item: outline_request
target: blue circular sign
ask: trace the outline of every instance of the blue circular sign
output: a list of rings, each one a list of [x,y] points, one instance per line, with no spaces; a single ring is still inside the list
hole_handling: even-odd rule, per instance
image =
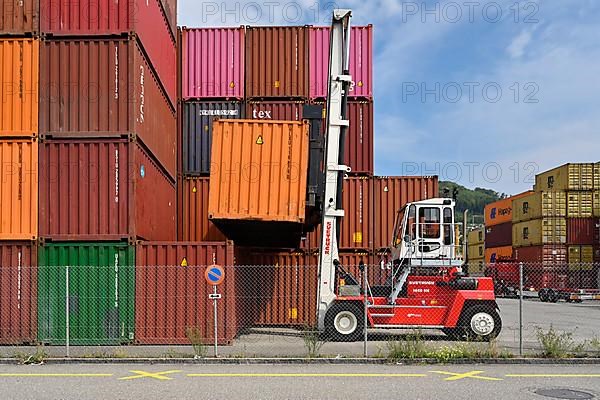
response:
[[[143,164],[140,168],[140,175],[143,179],[145,176],[145,168]]]
[[[214,285],[218,285],[222,283],[224,279],[225,275],[224,269],[220,266],[216,265],[212,265],[207,268],[205,272],[205,277],[208,284]]]

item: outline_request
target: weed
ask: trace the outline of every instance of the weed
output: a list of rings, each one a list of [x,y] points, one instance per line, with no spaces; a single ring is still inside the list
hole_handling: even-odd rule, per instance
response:
[[[19,359],[22,363],[26,365],[37,364],[43,364],[44,361],[48,356],[43,347],[44,346],[37,346],[35,353],[32,354],[19,352],[15,353],[15,358]]]
[[[203,338],[200,329],[197,327],[187,327],[186,330],[186,336],[191,343],[194,351],[194,358],[206,358],[208,350],[205,344],[205,338]]]
[[[388,358],[392,360],[428,358],[431,351],[423,340],[423,337],[420,331],[416,331],[406,336],[405,340],[391,341],[388,342]]]
[[[171,348],[169,348],[166,353],[162,354],[162,358],[172,359],[175,358],[189,358],[194,356],[189,354],[177,351]]]
[[[573,338],[573,332],[562,332],[556,331],[552,325],[551,325],[548,331],[546,331],[539,327],[535,327],[537,339],[543,349],[541,355],[541,356],[549,358],[566,358],[570,356],[581,354],[584,350],[585,345],[576,343]]]
[[[600,337],[594,337],[589,341],[589,345],[592,351],[596,353],[600,353]]]
[[[326,342],[326,339],[322,336],[320,332],[315,330],[311,327],[305,327],[302,332],[302,336],[307,353],[308,358],[314,358],[318,357],[321,349]]]

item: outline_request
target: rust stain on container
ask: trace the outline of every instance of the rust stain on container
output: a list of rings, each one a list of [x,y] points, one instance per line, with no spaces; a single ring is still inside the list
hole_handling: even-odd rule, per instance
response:
[[[55,240],[120,240],[124,239],[175,240],[176,196],[175,184],[158,167],[156,163],[138,143],[123,139],[107,139],[100,141],[85,139],[53,139],[40,143],[40,210],[39,219],[40,237]]]
[[[192,328],[196,328],[204,344],[214,343],[213,303],[207,296],[213,292],[213,287],[206,282],[205,273],[207,267],[216,264],[225,268],[225,280],[218,288],[218,292],[223,295],[218,307],[218,331],[217,336],[219,344],[230,344],[238,332],[238,303],[239,301],[237,283],[239,271],[234,266],[234,247],[232,242],[210,242],[202,243],[180,242],[141,242],[136,245],[136,301],[135,320],[136,342],[140,344],[155,345],[191,344],[185,330]]]
[[[192,242],[223,241],[227,239],[208,218],[208,210],[209,188],[210,178],[206,177],[186,177],[181,181],[182,185],[183,207],[182,214],[183,240]]]
[[[303,122],[269,122],[249,120],[220,120],[213,123],[213,140],[211,160],[212,165],[210,177],[209,217],[227,237],[242,245],[271,245],[275,247],[295,247],[299,244],[300,235],[306,216],[306,203],[308,156],[308,124]]]
[[[344,181],[343,202],[343,207],[345,215],[341,223],[340,249],[366,249],[371,250],[373,247],[373,225],[374,219],[373,194],[373,178],[365,177],[350,177]]]
[[[31,34],[39,32],[39,0],[0,0],[0,34],[18,35]]]
[[[2,83],[0,87],[1,104],[0,113],[0,136],[32,136],[38,133],[39,59],[39,40],[33,39],[0,39],[0,77]]]
[[[305,27],[253,27],[247,26],[246,31],[246,98],[271,98],[275,97],[294,98],[292,97],[307,98],[309,94],[308,58],[309,44],[309,29]]]
[[[36,240],[38,233],[38,144],[36,139],[13,139],[11,140],[0,140],[0,240]]]
[[[46,136],[103,137],[127,136],[134,132],[174,179],[176,175],[176,114],[162,90],[149,62],[144,56],[136,40],[122,39],[88,39],[46,40],[42,42],[41,58],[40,133]]]

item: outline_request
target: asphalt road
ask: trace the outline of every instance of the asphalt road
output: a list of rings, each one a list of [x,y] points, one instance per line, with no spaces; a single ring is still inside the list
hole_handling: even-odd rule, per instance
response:
[[[589,394],[571,398],[585,399],[600,398],[600,366],[497,366],[483,365],[461,366],[363,366],[359,365],[339,366],[313,365],[204,366],[184,365],[50,365],[46,366],[0,366],[0,397],[7,400],[54,400],[193,399],[222,400],[315,399],[321,400],[336,399],[491,399],[548,399],[534,392],[549,389],[575,390]]]

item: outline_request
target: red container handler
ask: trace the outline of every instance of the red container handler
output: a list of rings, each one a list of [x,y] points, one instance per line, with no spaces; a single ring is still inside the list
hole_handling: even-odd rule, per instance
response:
[[[41,16],[41,31],[46,36],[108,36],[133,34],[138,37],[141,44],[159,78],[161,84],[168,96],[171,106],[175,106],[177,100],[176,83],[176,50],[175,35],[171,30],[159,0],[124,0],[116,2],[112,0],[40,0]]]
[[[218,327],[217,340],[222,345],[231,344],[238,331],[238,297],[236,284],[238,272],[234,265],[235,259],[233,242],[141,242],[136,245],[136,300],[135,321],[136,343],[146,345],[190,345],[190,340],[186,334],[187,328],[197,328],[205,344],[214,343],[213,301],[208,299],[208,295],[213,292],[213,286],[207,283],[205,277],[206,268],[214,264],[222,266],[225,271],[224,281],[216,290],[223,296],[218,305]]]
[[[567,221],[567,244],[574,245],[592,245],[600,243],[600,231],[599,227],[600,223],[600,219],[596,218],[569,218]]]
[[[43,240],[64,241],[76,240],[82,241],[125,240],[145,239],[150,240],[174,240],[176,236],[176,193],[175,184],[158,166],[156,162],[141,145],[133,139],[105,139],[101,141],[88,139],[61,139],[45,140],[40,143],[39,202],[39,235]]]
[[[486,248],[494,248],[508,246],[512,245],[512,222],[507,222],[500,224],[486,227],[485,236],[485,244]]]
[[[38,0],[0,0],[0,35],[18,35],[18,36],[35,34],[39,32],[39,7],[40,5]]]
[[[40,134],[47,137],[92,137],[99,138],[120,136],[125,137],[135,134],[149,149],[173,179],[176,175],[176,114],[160,87],[150,64],[135,40],[108,38],[81,38],[73,39],[43,40],[41,45],[40,88]]]
[[[0,241],[0,345],[35,344],[37,335],[37,246],[35,241]]]

